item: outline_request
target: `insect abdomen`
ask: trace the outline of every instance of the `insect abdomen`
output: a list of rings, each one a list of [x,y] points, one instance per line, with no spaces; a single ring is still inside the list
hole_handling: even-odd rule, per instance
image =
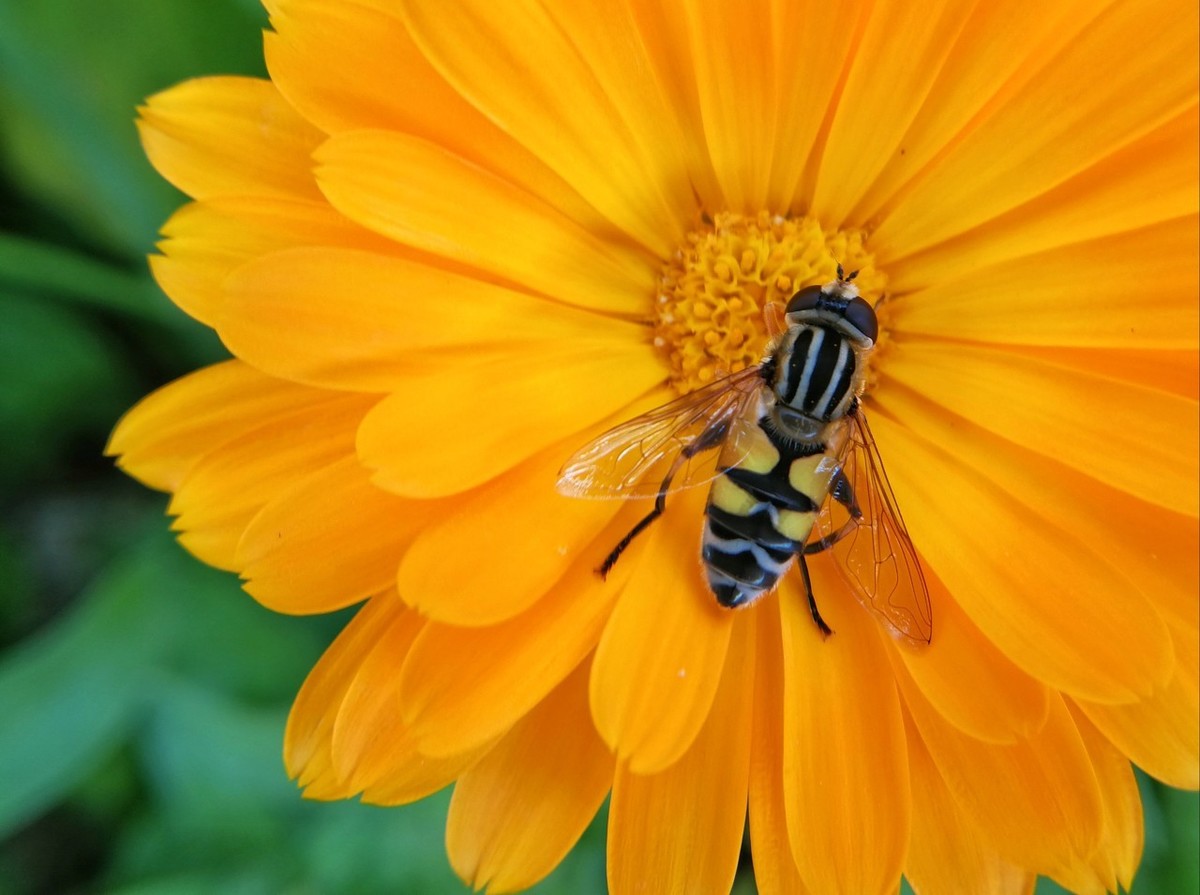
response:
[[[726,470],[714,481],[708,500],[702,550],[710,587],[720,604],[727,607],[743,606],[772,589],[791,566],[808,537],[827,486],[815,471],[823,456],[820,445],[804,446],[777,438],[761,425],[749,454],[736,468]]]

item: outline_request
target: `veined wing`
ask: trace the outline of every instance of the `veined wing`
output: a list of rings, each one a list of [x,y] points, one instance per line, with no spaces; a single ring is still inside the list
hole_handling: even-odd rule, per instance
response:
[[[897,638],[916,646],[928,645],[932,636],[932,611],[927,587],[916,551],[905,526],[864,413],[861,408],[847,418],[846,439],[840,450],[843,486],[853,497],[859,516],[836,499],[838,487],[837,479],[815,525],[815,533],[834,542],[830,548],[840,572],[858,599],[884,621]]]
[[[666,472],[675,467],[670,492],[708,482],[719,474],[713,450],[726,445],[726,467],[738,465],[749,449],[749,433],[758,422],[749,411],[758,398],[763,383],[759,365],[718,380],[607,431],[572,455],[561,469],[557,485],[559,492],[569,496],[596,498],[621,498],[658,495]]]

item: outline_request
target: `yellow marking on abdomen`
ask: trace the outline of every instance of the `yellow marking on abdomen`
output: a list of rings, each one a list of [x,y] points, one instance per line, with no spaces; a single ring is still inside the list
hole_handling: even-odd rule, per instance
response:
[[[836,464],[827,455],[817,454],[817,455],[802,457],[794,460],[789,468],[789,482],[794,489],[809,497],[818,506],[822,503],[830,487],[830,483]]]
[[[805,543],[810,534],[816,518],[816,513],[789,510],[778,510],[778,517],[775,527],[779,532],[794,541],[801,543]]]
[[[711,487],[710,498],[712,504],[727,512],[742,516],[749,515],[759,501],[755,497],[735,483],[727,476],[723,474],[714,479]]]

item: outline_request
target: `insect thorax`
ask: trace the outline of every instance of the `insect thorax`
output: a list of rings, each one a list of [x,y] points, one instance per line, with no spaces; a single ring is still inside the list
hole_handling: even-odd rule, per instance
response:
[[[774,397],[774,406],[768,409],[768,415],[779,431],[800,442],[819,441],[827,425],[844,417],[856,395],[861,392],[865,373],[864,350],[834,327],[811,324],[800,324],[789,328],[768,363],[773,375],[769,383]]]

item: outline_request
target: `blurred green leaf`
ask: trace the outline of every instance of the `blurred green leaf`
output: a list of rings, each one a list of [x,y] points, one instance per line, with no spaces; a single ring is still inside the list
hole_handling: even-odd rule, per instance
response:
[[[147,602],[164,570],[141,553],[107,571],[70,615],[11,651],[0,665],[0,717],[19,720],[19,735],[0,738],[0,778],[7,782],[0,794],[0,832],[8,832],[62,798],[127,735],[129,727],[143,701],[145,668],[164,643],[157,633],[158,614],[147,610]]]
[[[206,0],[202,3],[154,0],[93,0],[82,6],[75,0],[4,1],[0,3],[0,150],[25,194],[37,196],[97,244],[131,258],[142,254],[169,210],[179,204],[178,194],[155,176],[139,151],[133,120],[136,106],[148,95],[186,77],[209,73],[262,73],[260,30],[266,15],[239,0]]]
[[[147,273],[133,274],[74,251],[47,243],[0,233],[0,291],[55,296],[67,301],[158,323],[174,329],[189,328],[188,318],[168,301]]]
[[[123,394],[130,390],[128,379],[121,374],[122,365],[107,335],[85,319],[49,301],[0,293],[0,383],[0,431],[5,432],[6,461],[0,473],[0,479],[21,475],[59,460],[65,442],[90,427],[106,426],[120,408]]]

